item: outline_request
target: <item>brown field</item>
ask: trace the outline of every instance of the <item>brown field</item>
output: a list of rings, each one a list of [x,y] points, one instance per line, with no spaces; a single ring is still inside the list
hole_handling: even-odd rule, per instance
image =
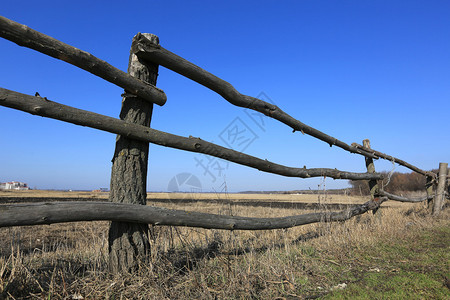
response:
[[[42,190],[0,190],[0,198],[5,197],[18,197],[16,198],[25,197],[32,197],[65,198],[101,198],[108,199],[108,193],[96,192],[74,192],[64,191]]]
[[[446,227],[442,248],[448,248],[449,213],[447,209],[440,218],[431,218],[422,203],[418,204],[389,203],[374,216],[370,212],[345,222],[312,224],[284,230],[238,231],[209,230],[179,227],[151,227],[152,250],[149,262],[142,265],[137,274],[124,274],[113,276],[107,273],[107,233],[109,222],[84,222],[28,227],[0,228],[0,299],[235,299],[298,299],[333,296],[333,287],[343,282],[356,288],[369,272],[380,272],[380,276],[401,275],[404,270],[388,258],[377,261],[375,251],[382,245],[416,241],[418,234]],[[315,210],[254,207],[237,205],[238,200],[282,201],[322,203],[361,203],[368,200],[364,197],[325,195],[197,194],[149,193],[149,199],[176,199],[190,197],[199,201],[188,203],[154,202],[159,206],[220,214],[259,217],[274,217],[307,213]],[[108,193],[41,191],[22,191],[18,192],[0,192],[0,197],[34,197],[107,199]],[[450,277],[448,261],[431,262],[425,271],[443,282]],[[422,291],[415,282],[416,289],[424,293],[422,298],[427,299],[437,295],[447,295],[445,290]],[[395,255],[397,260],[408,262],[409,253]],[[228,200],[225,205],[221,200]]]
[[[201,201],[209,200],[219,203],[222,201],[233,202],[237,204],[242,201],[268,202],[314,203],[329,204],[333,203],[348,204],[360,204],[365,202],[369,199],[365,196],[356,196],[328,194],[324,193],[320,194],[253,194],[227,193],[169,193],[163,192],[155,193],[151,192],[147,194],[149,205],[152,205],[151,200],[158,200],[157,203],[161,203],[165,200],[174,200],[191,199]],[[42,190],[12,191],[0,190],[0,200],[5,197],[10,198],[45,198],[60,199],[62,201],[67,198],[71,199],[80,198],[106,200],[110,194],[107,192],[96,192],[60,191]],[[386,202],[381,205],[385,207],[390,206],[407,207],[411,207],[411,204],[398,202]],[[423,195],[413,195],[415,197]]]

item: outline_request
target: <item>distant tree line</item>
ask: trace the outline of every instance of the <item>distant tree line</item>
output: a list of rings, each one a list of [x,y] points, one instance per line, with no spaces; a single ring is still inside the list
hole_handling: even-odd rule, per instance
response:
[[[389,172],[380,172],[386,175],[385,179],[379,182],[385,191],[392,193],[404,192],[423,191],[425,190],[426,178],[422,175],[414,172],[406,173],[395,172],[389,177]],[[355,195],[369,195],[369,189],[367,181],[359,180],[361,181],[350,181],[351,189],[351,193]],[[438,173],[438,169],[431,171],[437,173]]]

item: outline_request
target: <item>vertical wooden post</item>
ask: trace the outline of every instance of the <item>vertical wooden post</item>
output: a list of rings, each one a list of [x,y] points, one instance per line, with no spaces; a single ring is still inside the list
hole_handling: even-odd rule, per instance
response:
[[[376,180],[369,180],[368,184],[372,200],[377,201],[378,199],[378,192],[379,188],[378,183]],[[365,157],[365,162],[368,174],[369,173],[375,173],[375,168],[374,164],[373,159],[369,157]],[[363,139],[363,146],[367,148],[370,148],[370,141],[369,139],[365,139],[364,141]],[[372,211],[374,215],[377,212],[378,208]]]
[[[448,201],[449,200],[450,202],[450,169],[448,169],[447,180],[447,184],[446,197]],[[444,200],[443,207],[445,206],[445,202],[446,200]]]
[[[426,176],[426,187],[427,197],[433,197],[433,198],[428,198],[427,201],[427,205],[428,211],[432,212],[432,208],[434,201],[432,200],[434,200],[433,188],[434,186],[433,177],[429,176]]]
[[[450,201],[450,169],[448,169],[447,180],[447,197]]]
[[[438,216],[445,202],[445,189],[447,178],[447,173],[448,163],[440,163],[439,166],[438,184],[437,187],[436,194],[433,205],[432,215],[434,216]]]
[[[109,200],[113,202],[137,204],[146,205],[147,189],[146,185],[147,175],[149,143],[134,140],[118,135],[116,141],[116,145],[112,163],[111,184]],[[149,254],[150,248],[147,224],[120,222],[112,222],[109,231],[109,268],[111,273],[130,272],[136,269],[140,262],[145,262]],[[122,107],[119,118],[128,122],[146,126],[150,126],[153,104],[125,91],[122,101]],[[129,58],[128,73],[133,76],[143,81],[156,85],[158,70],[158,65],[151,63],[140,61],[132,51]],[[132,40],[132,50],[140,38],[144,37],[153,43],[159,45],[158,37],[151,34],[138,34]]]

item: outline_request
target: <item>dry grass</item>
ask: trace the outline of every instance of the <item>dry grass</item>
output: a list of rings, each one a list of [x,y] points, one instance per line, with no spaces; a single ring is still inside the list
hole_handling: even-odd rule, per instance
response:
[[[393,206],[388,202],[389,207],[380,210],[381,214],[372,216],[371,212],[343,223],[313,224],[285,230],[251,231],[227,231],[172,227],[152,227],[152,251],[149,262],[142,265],[137,274],[109,275],[106,270],[108,222],[77,223],[0,229],[1,246],[0,251],[0,298],[55,299],[228,299],[242,298],[273,299],[279,297],[298,299],[325,295],[341,280],[340,275],[349,273],[353,266],[361,267],[352,254],[372,249],[382,242],[393,242],[407,238],[413,238],[415,234],[440,226],[449,226],[448,210],[438,219],[429,218],[422,204],[405,204]],[[203,202],[199,198],[198,202],[183,205],[165,204],[166,207],[230,215],[272,217],[308,213],[304,210],[272,209]],[[346,203],[363,202],[362,198],[327,196],[322,195],[320,201]],[[305,195],[313,202],[319,201],[318,195]],[[298,197],[289,201],[308,201],[307,197]],[[230,199],[231,195],[222,195]],[[276,195],[285,197],[290,195]]]
[[[95,197],[104,198],[108,198],[108,192],[78,191],[70,191],[48,190],[0,190],[0,198],[3,197],[38,197],[61,198],[86,198]]]
[[[166,200],[191,199],[200,201],[214,200],[215,203],[219,203],[222,201],[239,203],[240,201],[255,202],[275,202],[308,203],[315,203],[328,204],[332,203],[349,204],[357,204],[364,203],[368,198],[364,196],[338,195],[330,194],[321,194],[317,195],[311,194],[259,194],[205,193],[162,193],[148,193],[147,197],[150,203],[152,198],[157,201],[156,203]],[[73,191],[32,190],[17,191],[15,190],[0,190],[0,200],[5,197],[10,198],[24,199],[29,198],[46,198],[59,199],[63,200],[67,198],[73,199],[78,198],[105,200],[109,198],[109,192]],[[398,202],[389,202],[383,204],[384,207],[406,207],[410,205]],[[408,192],[403,196],[416,197],[424,196],[424,193],[416,193],[412,194]]]

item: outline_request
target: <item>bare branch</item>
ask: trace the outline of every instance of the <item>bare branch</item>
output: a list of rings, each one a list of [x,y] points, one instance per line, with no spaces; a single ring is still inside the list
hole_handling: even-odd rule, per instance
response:
[[[53,38],[36,31],[26,26],[0,16],[0,36],[22,46],[30,48],[45,54],[64,61],[85,70],[110,82],[123,88],[130,93],[140,96],[148,101],[163,106],[167,99],[165,94],[161,89],[137,79],[90,54]]]
[[[420,174],[434,178],[438,177],[437,176],[434,172],[429,171],[425,171],[400,159],[394,157],[380,152],[372,149],[368,148],[356,143],[352,143],[352,147],[353,146],[364,151],[373,153],[378,158],[382,158],[391,161],[408,168]]]
[[[254,168],[266,172],[289,177],[296,177],[305,178],[326,176],[336,179],[367,180],[372,179],[381,179],[385,176],[380,173],[368,174],[370,173],[355,173],[337,170],[338,169],[316,168],[310,169],[289,167],[273,163],[269,161],[261,159],[211,143],[204,141],[199,138],[187,138],[167,133],[136,124],[128,123],[124,121],[110,117],[70,107],[39,97],[27,95],[1,88],[0,89],[0,105],[24,111],[33,114],[60,120],[78,125],[86,126],[121,135],[126,137],[148,142],[168,147],[194,152],[202,153]]]
[[[70,222],[108,220],[122,222],[143,223],[160,225],[199,227],[209,229],[242,230],[261,230],[287,228],[318,222],[325,222],[344,221],[378,207],[384,200],[377,203],[370,201],[339,212],[312,213],[308,214],[275,218],[256,218],[220,215],[169,209],[158,207],[106,202],[59,202],[24,204],[14,204],[0,205],[0,227],[36,225]]]
[[[331,146],[337,146],[352,153],[356,153],[376,159],[375,155],[347,144],[318,130],[307,125],[292,117],[283,111],[277,106],[253,97],[244,95],[240,93],[229,83],[221,79],[179,56],[167,50],[160,46],[156,46],[142,41],[132,50],[139,58],[157,63],[174,71],[216,92],[233,105],[250,109],[260,112],[289,126],[295,131],[299,131],[312,136],[327,143]]]
[[[434,196],[431,195],[419,198],[408,198],[392,194],[387,192],[383,190],[378,190],[377,193],[382,196],[386,197],[390,200],[392,200],[402,202],[410,202],[412,203],[421,202],[425,201],[429,199],[433,199]]]

